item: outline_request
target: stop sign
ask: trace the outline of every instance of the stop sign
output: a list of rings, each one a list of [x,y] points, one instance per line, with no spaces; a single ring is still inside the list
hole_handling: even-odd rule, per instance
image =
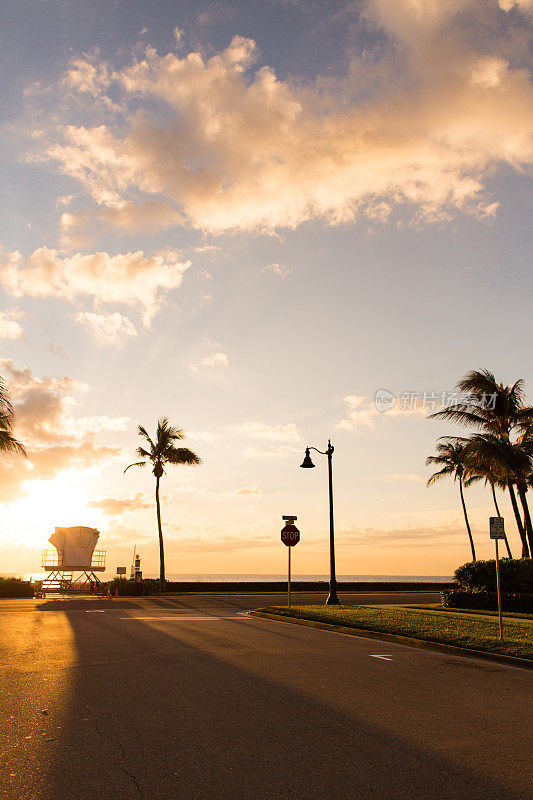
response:
[[[281,531],[281,539],[283,543],[287,546],[294,546],[299,542],[300,538],[300,532],[294,524],[286,524]]]

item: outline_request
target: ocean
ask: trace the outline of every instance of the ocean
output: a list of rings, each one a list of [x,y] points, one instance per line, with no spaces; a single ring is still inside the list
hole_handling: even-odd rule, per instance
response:
[[[166,577],[167,581],[230,582],[244,581],[249,582],[287,581],[287,573],[279,574],[191,574],[167,573]],[[453,580],[452,576],[429,575],[348,575],[337,575],[337,582],[410,582],[423,582],[448,583]],[[329,581],[329,574],[293,574],[291,578],[293,582],[304,581]],[[46,573],[36,572],[19,575],[10,574],[13,577],[21,577],[26,580],[33,579],[42,579]],[[106,573],[100,576],[102,580],[108,580],[116,576],[113,572]],[[144,578],[158,578],[160,573],[144,572]],[[5,577],[9,576],[4,572]]]
[[[287,581],[287,573],[281,574],[177,574],[171,573],[166,575],[167,581],[233,582],[237,581],[258,582]],[[337,575],[337,582],[430,582],[447,583],[454,579],[450,576],[402,575]],[[329,575],[323,574],[296,574],[291,576],[291,581],[329,581]],[[145,573],[146,578],[157,578],[160,574]]]

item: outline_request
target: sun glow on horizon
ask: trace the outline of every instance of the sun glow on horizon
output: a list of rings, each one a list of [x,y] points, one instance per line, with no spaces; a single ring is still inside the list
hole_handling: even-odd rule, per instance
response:
[[[89,497],[88,491],[84,485],[85,473],[75,470],[69,470],[60,473],[50,480],[30,480],[23,483],[24,496],[9,504],[4,505],[2,509],[2,526],[5,538],[12,540],[23,546],[49,548],[48,539],[56,527],[80,525],[97,526],[101,516],[99,512],[88,505]]]

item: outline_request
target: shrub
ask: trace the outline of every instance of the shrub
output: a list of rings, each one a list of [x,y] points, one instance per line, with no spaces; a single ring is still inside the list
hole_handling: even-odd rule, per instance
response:
[[[454,578],[460,590],[467,591],[496,592],[496,575],[495,560],[485,560],[466,563],[458,568],[454,574]],[[524,559],[500,559],[500,577],[502,594],[521,593],[533,593],[533,559],[522,558]]]
[[[492,592],[486,591],[447,590],[441,593],[443,607],[462,609],[474,609],[496,611],[498,610],[497,591]],[[533,613],[533,593],[507,593],[502,595],[502,610],[510,612]]]
[[[139,583],[132,580],[114,578],[108,585],[111,593],[114,596],[117,591],[119,596],[142,596],[159,593],[159,580],[155,579],[145,579]]]
[[[4,578],[0,577],[0,597],[23,598],[33,597],[34,593],[32,585],[27,581],[16,578]]]

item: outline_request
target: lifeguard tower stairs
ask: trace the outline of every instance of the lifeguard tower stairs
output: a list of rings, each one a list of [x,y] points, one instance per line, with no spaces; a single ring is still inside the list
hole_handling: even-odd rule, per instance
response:
[[[102,585],[97,573],[105,572],[105,551],[94,549],[100,534],[96,529],[78,526],[67,528],[56,528],[49,540],[56,550],[42,550],[42,569],[49,574],[42,581],[41,592],[51,592],[70,593],[91,591],[102,592]]]

